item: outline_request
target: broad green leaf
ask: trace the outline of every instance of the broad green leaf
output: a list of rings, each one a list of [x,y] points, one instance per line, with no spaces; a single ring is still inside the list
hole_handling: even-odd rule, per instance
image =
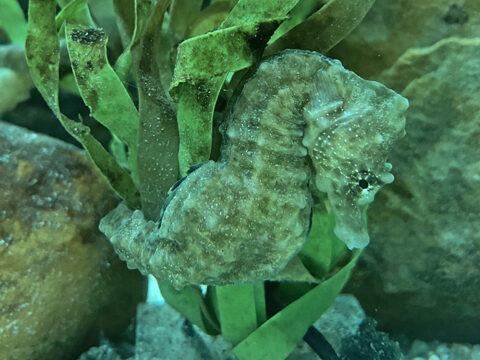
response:
[[[75,139],[79,141],[115,191],[132,207],[138,206],[139,198],[134,185],[129,175],[117,164],[113,158],[89,132],[89,128],[81,123],[76,122],[64,116],[60,111],[58,99],[59,75],[59,63],[60,55],[55,20],[56,4],[54,0],[29,0],[29,18],[25,48],[27,61],[34,84],[51,109],[64,127]]]
[[[218,95],[228,73],[247,68],[259,59],[267,42],[272,34],[282,21],[287,19],[286,15],[296,4],[299,0],[291,0],[279,2],[271,0],[259,2],[252,0],[239,0],[218,30],[189,39],[181,43],[178,49],[177,60],[174,76],[169,92],[178,103],[177,119],[180,137],[179,155],[180,171],[183,176],[190,166],[208,160],[211,150],[213,113]]]
[[[179,174],[178,163],[178,129],[175,112],[161,85],[161,81],[159,76],[157,55],[160,44],[161,25],[164,13],[168,7],[169,1],[164,0],[157,3],[146,27],[140,45],[133,48],[133,54],[137,64],[136,68],[139,99],[139,120],[140,124],[138,146],[138,165],[142,210],[146,217],[153,220],[158,220],[162,206],[167,196],[168,191],[178,178]]]
[[[312,228],[306,243],[300,252],[299,257],[305,265],[316,278],[321,278],[330,272],[332,266],[338,258],[338,252],[344,253],[346,248],[344,244],[336,236],[333,231],[335,224],[335,218],[333,214],[322,211],[315,210],[312,219],[313,221]]]
[[[265,0],[261,1],[253,0],[239,0],[226,19],[221,25],[221,28],[243,25],[248,25],[265,22],[268,19],[285,17],[300,0],[286,0],[282,1],[274,0]]]
[[[321,283],[293,302],[268,320],[233,349],[233,353],[237,356],[239,360],[281,360],[285,359],[303,337],[307,330],[323,313],[333,302],[340,292],[347,280],[351,271],[354,266],[361,251],[357,251],[350,262],[339,271],[327,280]]]
[[[300,24],[268,46],[266,50],[267,55],[276,53],[288,48],[294,48],[317,51],[321,53],[325,53],[348,35],[362,20],[376,0],[330,0],[327,4]]]
[[[266,307],[265,291],[264,284],[263,282],[258,282],[253,284],[252,283],[253,288],[255,305],[257,322],[257,327],[258,327],[265,322],[267,318]]]
[[[19,4],[18,0],[0,0],[0,28],[4,30],[12,43],[20,44],[24,44],[26,36],[27,30],[27,25],[22,9]]]
[[[232,8],[233,4],[229,1],[219,1],[210,5],[206,9],[202,10],[198,17],[187,27],[187,31],[184,37],[188,38],[201,35],[218,28],[220,24],[224,21],[230,12]]]
[[[218,325],[212,315],[208,313],[202,295],[200,288],[193,286],[187,286],[180,290],[175,289],[168,281],[159,281],[158,284],[161,293],[166,302],[184,316],[192,323],[196,325],[204,331],[213,335],[218,333]]]
[[[240,284],[236,285],[216,286],[215,290],[219,315],[218,315],[220,323],[222,336],[228,341],[235,345],[256,329],[258,324],[255,298],[255,289],[253,284]]]
[[[129,162],[129,167],[135,180],[138,176],[136,164],[137,157],[138,125],[138,114],[134,104],[125,88],[113,69],[109,64],[106,53],[106,47],[107,37],[102,30],[67,22],[65,27],[67,47],[74,75],[82,98],[91,111],[92,116],[112,133],[128,146]]]
[[[208,160],[211,152],[213,112],[218,95],[228,72],[235,71],[248,67],[259,57],[263,48],[271,35],[282,19],[271,19],[263,23],[228,28],[215,31],[189,39],[181,43],[178,49],[177,59],[174,76],[169,93],[178,101],[177,118],[180,138],[179,159],[181,174],[184,175],[190,166]]]

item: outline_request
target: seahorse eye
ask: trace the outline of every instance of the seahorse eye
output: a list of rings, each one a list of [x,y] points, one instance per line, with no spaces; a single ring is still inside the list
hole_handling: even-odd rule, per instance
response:
[[[368,181],[364,179],[360,179],[358,183],[359,187],[363,189],[367,189],[369,186],[369,185]]]

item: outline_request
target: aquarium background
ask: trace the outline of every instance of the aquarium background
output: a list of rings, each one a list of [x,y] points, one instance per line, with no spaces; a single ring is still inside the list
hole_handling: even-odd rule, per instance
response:
[[[295,359],[480,359],[480,219],[479,190],[480,172],[480,4],[479,0],[391,1],[304,0],[279,2],[227,1],[38,1],[1,0],[0,23],[0,306],[0,359]],[[406,134],[388,155],[396,181],[380,190],[367,212],[370,243],[363,251],[349,252],[333,233],[334,222],[317,194],[312,233],[293,270],[281,279],[229,287],[193,286],[180,291],[159,280],[160,296],[154,280],[127,268],[98,229],[99,221],[122,200],[148,214],[158,214],[169,189],[192,165],[218,157],[222,140],[218,129],[240,85],[261,59],[289,48],[317,51],[342,62],[343,66],[366,79],[378,81],[408,99]],[[85,48],[68,48],[64,36],[73,27],[99,30],[107,51],[86,52]],[[141,147],[129,144],[132,125],[118,121],[130,112],[140,121]],[[99,78],[89,77],[88,60],[108,65]],[[148,135],[161,133],[171,142],[153,141]],[[83,71],[73,65],[72,53],[85,63]],[[223,62],[211,61],[217,51],[225,57]]]

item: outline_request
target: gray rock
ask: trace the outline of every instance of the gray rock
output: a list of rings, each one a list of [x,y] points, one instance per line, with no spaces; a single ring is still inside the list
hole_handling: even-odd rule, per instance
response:
[[[367,318],[360,326],[358,332],[354,335],[343,339],[342,343],[342,347],[340,352],[342,360],[355,360],[359,359],[378,360],[400,360],[404,358],[398,343],[390,339],[386,333],[377,331],[376,328],[377,322],[371,318]]]
[[[366,78],[377,79],[378,74],[392,65],[408,48],[429,46],[442,39],[450,36],[469,37],[480,36],[480,2],[476,0],[441,0],[429,1],[407,0],[377,0],[370,11],[359,26],[330,52],[329,56],[341,59],[345,67]]]
[[[391,157],[396,181],[381,192],[369,210],[369,225],[372,242],[363,255],[349,284],[349,289],[354,292],[368,314],[372,314],[383,328],[391,332],[402,332],[412,337],[443,341],[480,342],[480,299],[478,290],[480,286],[480,94],[480,38],[472,39],[449,38],[441,41],[431,47],[407,51],[392,68],[383,74],[380,80],[409,99],[410,107],[407,113],[407,136],[399,142]]]
[[[223,338],[219,337],[214,338],[207,335],[194,326],[168,305],[148,304],[139,304],[137,318],[137,330],[135,356],[135,360],[163,360],[178,359],[201,360],[234,360],[235,358],[230,352],[231,347]]]
[[[429,343],[418,340],[415,340],[412,344],[409,351],[406,355],[406,359],[411,360],[435,360],[433,359],[442,360],[480,360],[480,345],[461,344],[457,343],[450,344],[435,342]]]
[[[332,305],[314,325],[324,336],[327,340],[338,353],[341,349],[342,341],[347,338],[356,334],[359,330],[361,323],[365,320],[366,316],[359,302],[353,295],[340,294]]]
[[[388,335],[375,330],[376,322],[372,319],[367,317],[356,298],[352,295],[341,294],[333,304],[314,325],[330,344],[338,355],[344,360],[355,360],[359,359],[378,360],[397,360],[402,359],[402,354],[398,343],[389,339]],[[319,358],[306,343],[301,343],[289,357],[287,360],[318,360]]]
[[[79,357],[78,360],[122,360],[122,358],[116,353],[114,349],[109,346],[105,344],[98,347],[93,347]]]

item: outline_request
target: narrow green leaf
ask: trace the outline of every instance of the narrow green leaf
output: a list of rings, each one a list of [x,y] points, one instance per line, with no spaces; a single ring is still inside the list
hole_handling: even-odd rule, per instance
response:
[[[283,22],[275,32],[269,42],[269,44],[274,42],[280,37],[289,31],[293,28],[301,23],[311,15],[320,9],[328,0],[303,0],[298,2],[294,8],[289,12],[289,19]]]
[[[135,58],[139,99],[139,110],[140,122],[138,146],[138,165],[142,210],[146,217],[153,220],[158,220],[162,206],[171,187],[179,177],[178,158],[178,129],[175,112],[172,105],[162,89],[157,58],[158,48],[160,44],[161,27],[164,13],[167,9],[169,4],[169,0],[164,0],[157,3],[146,26],[141,42],[138,46],[133,47],[132,52]]]
[[[75,78],[84,102],[90,109],[93,117],[108,129],[129,147],[135,148],[137,142],[138,124],[138,114],[134,104],[122,83],[108,63],[106,52],[107,37],[102,30],[66,22],[66,37],[67,47]]]
[[[168,25],[168,32],[172,39],[175,44],[183,40],[187,31],[187,29],[199,15],[203,0],[172,0]]]
[[[120,32],[120,36],[125,47],[130,43],[134,33],[135,27],[135,0],[113,0],[113,3],[117,21],[117,24]]]
[[[112,187],[121,198],[125,200],[129,207],[134,208],[139,208],[139,194],[130,176],[123,170],[112,156],[90,133],[90,128],[80,123],[74,121],[62,115],[61,123],[68,132],[80,143],[94,163],[100,170]]]
[[[348,35],[352,30],[358,26],[370,9],[375,0],[330,0],[327,4],[300,24],[284,35],[267,47],[266,51],[266,55],[274,54],[288,48],[294,48],[317,51],[321,53],[325,53]]]
[[[94,27],[95,25],[88,8],[88,0],[71,0],[58,14],[55,20],[57,28],[60,28],[66,20],[79,24],[90,27]]]
[[[348,278],[351,271],[355,264],[360,253],[358,250],[349,263],[338,272],[330,278],[317,286],[276,314],[236,346],[233,350],[234,354],[241,360],[281,360],[285,359],[303,337],[307,330],[322,314],[333,302],[340,292]]]
[[[120,79],[125,80],[127,77],[133,62],[132,49],[140,43],[147,23],[152,12],[153,3],[149,0],[133,0],[134,18],[133,16],[134,23],[133,30],[133,34],[123,34],[128,36],[126,37],[131,37],[128,45],[118,59],[114,67]],[[125,5],[130,9],[129,3],[117,1],[116,5],[117,13],[121,15],[125,23],[122,22],[123,25],[130,27],[131,25],[131,18],[127,16],[125,9],[120,10],[119,7]],[[160,1],[160,4],[156,4],[156,8],[163,8],[166,1]],[[128,27],[125,31],[130,31]],[[161,24],[160,29],[161,31]]]
[[[233,344],[237,344],[257,328],[257,313],[255,299],[255,292],[254,285],[250,284],[239,284],[237,285],[217,286],[215,289],[216,293],[218,310],[222,336],[228,341]]]
[[[33,82],[44,99],[64,127],[75,139],[79,141],[115,191],[132,207],[138,206],[138,193],[129,175],[117,164],[113,158],[89,132],[89,128],[64,116],[60,111],[58,99],[59,75],[59,64],[60,54],[55,20],[56,4],[54,0],[29,0],[29,19],[25,49],[27,61]]]
[[[48,105],[58,118],[61,118],[59,110],[58,97],[59,69],[59,61],[60,57],[58,39],[55,24],[55,18],[56,4],[54,0],[29,0],[27,36],[25,46],[26,57],[32,79],[38,90]]]
[[[213,335],[218,333],[218,325],[213,317],[207,312],[200,288],[193,286],[187,286],[180,290],[175,289],[168,281],[161,281],[163,282],[158,282],[159,288],[162,295],[166,302],[184,316],[192,323],[196,325],[204,331]]]
[[[0,26],[6,33],[8,37],[12,43],[20,44],[24,44],[26,36],[27,30],[27,25],[22,9],[19,4],[18,0],[0,0]]]
[[[133,179],[138,181],[137,160],[138,120],[138,114],[134,104],[123,84],[109,64],[106,53],[106,47],[107,37],[102,30],[67,22],[65,27],[67,47],[73,71],[81,96],[85,103],[90,109],[92,116],[112,133],[128,146],[129,166]]]

